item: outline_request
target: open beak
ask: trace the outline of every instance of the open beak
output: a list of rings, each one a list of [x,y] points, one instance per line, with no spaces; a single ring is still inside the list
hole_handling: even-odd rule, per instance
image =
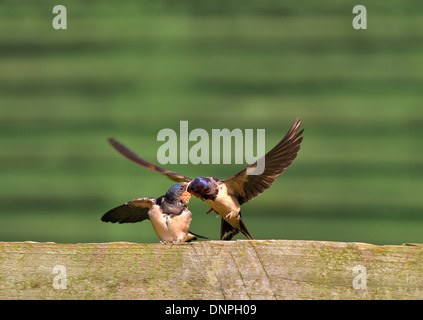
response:
[[[185,203],[188,203],[191,197],[191,193],[187,192],[189,191],[184,191],[181,196],[181,198],[180,196],[181,200]]]

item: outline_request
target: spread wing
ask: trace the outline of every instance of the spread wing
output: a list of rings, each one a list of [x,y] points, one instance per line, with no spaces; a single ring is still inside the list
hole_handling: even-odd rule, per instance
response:
[[[285,169],[289,167],[294,159],[295,159],[300,148],[300,144],[303,139],[302,135],[303,131],[298,132],[301,122],[298,117],[295,122],[283,139],[271,150],[260,159],[254,163],[248,166],[230,178],[223,181],[229,189],[233,189],[241,205],[242,204],[248,202],[269,188],[275,180],[277,176],[283,173]],[[263,160],[264,166],[264,170],[262,173],[257,175],[247,174],[247,170],[251,170],[257,167],[257,162],[259,162]]]
[[[107,139],[111,145],[118,151],[130,160],[147,168],[155,171],[165,175],[172,180],[178,182],[188,182],[192,180],[192,179],[176,173],[162,168],[155,165],[146,161],[127,148],[117,141],[112,138]]]
[[[139,222],[144,220],[149,219],[148,214],[149,211],[156,202],[156,198],[137,198],[115,208],[110,210],[102,216],[101,220],[104,222],[108,222],[117,223],[115,222],[124,223],[132,223]]]

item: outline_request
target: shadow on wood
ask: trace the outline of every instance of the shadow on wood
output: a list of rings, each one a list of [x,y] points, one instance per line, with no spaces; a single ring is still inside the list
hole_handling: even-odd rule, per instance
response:
[[[207,241],[169,245],[155,244],[111,243],[64,244],[24,242],[0,242],[0,299],[423,299],[423,246],[418,244],[377,246],[363,243],[277,240],[239,240],[226,242],[218,241]]]

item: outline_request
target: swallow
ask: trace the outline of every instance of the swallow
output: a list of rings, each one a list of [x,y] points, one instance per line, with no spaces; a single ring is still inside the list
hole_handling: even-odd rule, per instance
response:
[[[161,243],[176,243],[190,241],[200,238],[207,238],[193,233],[189,231],[189,226],[192,218],[192,214],[187,206],[191,195],[186,189],[188,183],[183,182],[175,184],[169,188],[165,195],[158,198],[147,197],[134,199],[124,204],[110,210],[101,217],[102,222],[123,223],[134,223],[149,219]]]
[[[304,130],[299,131],[301,122],[298,117],[292,126],[281,141],[261,158],[252,164],[243,169],[228,179],[222,180],[212,177],[198,177],[193,179],[165,169],[148,162],[112,138],[108,139],[109,143],[119,152],[132,161],[145,167],[158,172],[177,182],[187,182],[187,192],[206,202],[211,208],[207,213],[214,211],[222,218],[221,221],[220,240],[231,240],[234,236],[240,232],[249,239],[253,239],[241,217],[241,206],[259,195],[269,188],[280,174],[282,174],[291,164],[296,157],[303,139],[302,135]],[[265,166],[263,172],[258,175],[247,174],[247,171],[256,168],[259,161],[264,161]]]

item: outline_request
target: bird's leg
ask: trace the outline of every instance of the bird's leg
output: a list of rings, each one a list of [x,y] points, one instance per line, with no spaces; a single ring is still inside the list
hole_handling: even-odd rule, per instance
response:
[[[180,243],[182,243],[182,241],[179,237],[179,239],[173,241],[173,244]]]
[[[215,217],[219,217],[219,213],[214,209],[212,208],[207,212],[205,213],[208,214],[212,212],[213,210],[215,212],[217,216]]]
[[[164,245],[168,244],[168,241],[160,240],[161,245],[162,244],[166,244]]]

